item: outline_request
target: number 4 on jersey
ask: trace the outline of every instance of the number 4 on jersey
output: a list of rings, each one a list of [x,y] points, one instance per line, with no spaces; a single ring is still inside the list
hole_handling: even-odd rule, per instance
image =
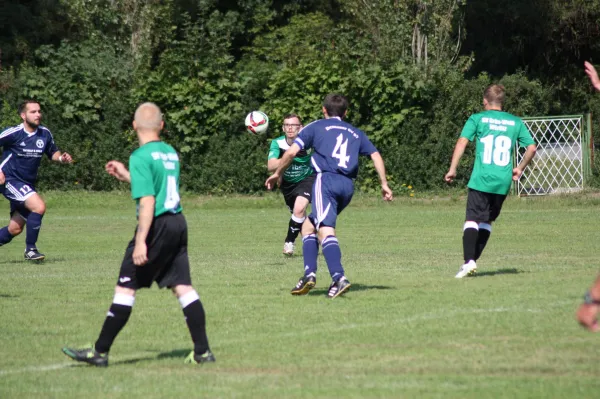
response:
[[[337,138],[336,144],[331,156],[339,160],[338,166],[343,168],[347,168],[347,164],[350,160],[350,156],[346,155],[347,151],[348,139],[344,140],[343,134],[340,134]]]
[[[177,188],[177,182],[175,176],[167,176],[167,189],[166,196],[164,204],[164,208],[170,210],[177,208],[180,202],[180,197]]]

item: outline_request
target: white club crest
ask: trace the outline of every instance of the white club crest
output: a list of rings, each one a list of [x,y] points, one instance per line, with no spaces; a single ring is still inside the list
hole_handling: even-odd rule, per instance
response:
[[[43,148],[44,146],[44,141],[40,139],[39,138],[36,142],[36,146],[39,148]]]

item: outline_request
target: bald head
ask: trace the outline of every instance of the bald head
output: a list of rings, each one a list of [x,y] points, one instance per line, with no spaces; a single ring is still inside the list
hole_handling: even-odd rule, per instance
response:
[[[160,132],[163,126],[162,114],[159,107],[155,104],[150,102],[147,102],[140,105],[137,109],[134,116],[134,129],[137,130]]]

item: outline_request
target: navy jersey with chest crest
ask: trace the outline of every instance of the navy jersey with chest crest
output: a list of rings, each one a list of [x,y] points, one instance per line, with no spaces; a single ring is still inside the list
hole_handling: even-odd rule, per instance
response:
[[[352,179],[357,177],[359,161],[359,155],[368,156],[378,151],[363,131],[336,117],[318,120],[309,124],[302,129],[295,141],[302,149],[314,148],[311,163],[317,173],[329,172],[345,176]]]
[[[0,146],[3,147],[2,160],[0,164],[0,170],[4,173],[7,180],[15,179],[34,186],[42,157],[44,153],[51,159],[52,155],[58,150],[51,133],[47,128],[41,125],[36,129],[35,133],[29,133],[25,131],[23,123],[21,125],[6,129],[0,133]]]

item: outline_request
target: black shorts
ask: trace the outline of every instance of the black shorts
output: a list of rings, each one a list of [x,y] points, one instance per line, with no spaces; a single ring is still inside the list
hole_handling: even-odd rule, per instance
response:
[[[503,203],[507,196],[507,195],[488,193],[475,190],[469,188],[468,193],[466,211],[466,221],[473,221],[479,223],[492,222],[496,220],[500,213]]]
[[[176,214],[163,214],[153,220],[146,242],[148,249],[148,262],[142,266],[135,266],[132,256],[135,244],[135,236],[128,244],[121,267],[117,285],[124,288],[137,289],[150,287],[155,280],[160,288],[166,287],[170,288],[177,285],[191,285],[190,269],[187,249],[188,239],[187,223],[182,213]]]
[[[284,197],[285,202],[290,211],[293,212],[294,205],[297,197],[303,197],[308,199],[309,203],[312,202],[311,194],[316,175],[312,174],[301,181],[296,183],[288,183],[284,181],[281,186],[281,191]]]

